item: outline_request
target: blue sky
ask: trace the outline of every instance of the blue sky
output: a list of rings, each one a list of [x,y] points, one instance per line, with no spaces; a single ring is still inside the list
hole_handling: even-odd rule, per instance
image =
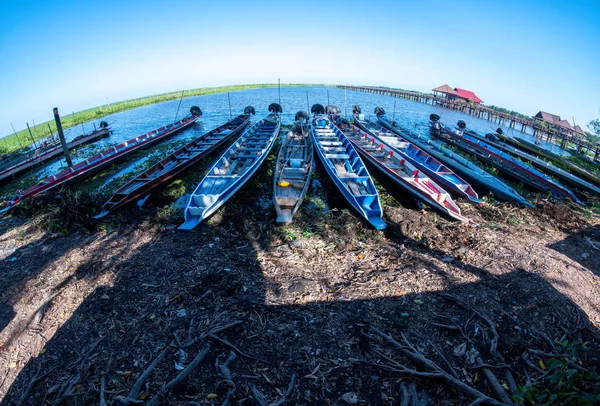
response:
[[[208,86],[265,82],[295,82],[381,85],[426,91],[445,83],[475,91],[486,103],[511,108],[530,115],[544,109],[583,126],[600,115],[600,1],[382,1],[378,2],[328,1],[263,2],[259,1],[60,1],[0,1],[0,136],[9,134],[11,122],[20,130],[28,123],[50,120],[55,106],[64,114],[107,103],[161,92]]]

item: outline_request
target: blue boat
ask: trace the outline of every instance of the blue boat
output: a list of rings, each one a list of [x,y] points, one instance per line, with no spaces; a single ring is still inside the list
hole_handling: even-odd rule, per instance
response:
[[[526,206],[533,207],[534,206],[512,188],[474,163],[457,154],[437,140],[429,139],[421,135],[415,134],[398,127],[387,120],[385,113],[378,116],[378,122],[385,128],[402,138],[407,139],[467,179],[472,183],[477,185],[482,188],[491,192],[496,199],[506,201],[514,202]]]
[[[550,193],[557,198],[568,198],[579,204],[584,205],[573,192],[534,168],[512,157],[508,154],[489,144],[471,136],[465,133],[461,130],[454,130],[444,126],[439,121],[439,116],[435,114],[430,115],[431,123],[431,134],[436,137],[469,153],[474,155],[479,159],[518,179],[523,182],[540,190]]]
[[[226,152],[220,157],[197,187],[190,197],[189,201],[184,213],[186,221],[178,228],[182,230],[191,230],[215,212],[247,182],[265,160],[274,144],[280,131],[280,119],[281,107],[274,103],[269,108],[270,114],[246,130]]]
[[[407,140],[397,136],[381,126],[369,121],[359,119],[358,115],[353,115],[353,122],[356,126],[370,135],[374,138],[383,142],[394,141],[392,146],[397,153],[405,157],[413,165],[447,190],[459,196],[464,197],[477,204],[483,204],[474,190],[471,185],[434,157],[413,143]]]
[[[318,115],[311,121],[311,136],[318,155],[325,169],[339,189],[353,207],[378,230],[386,229],[386,224],[383,219],[383,213],[377,190],[364,164],[352,145],[338,128],[324,115]]]

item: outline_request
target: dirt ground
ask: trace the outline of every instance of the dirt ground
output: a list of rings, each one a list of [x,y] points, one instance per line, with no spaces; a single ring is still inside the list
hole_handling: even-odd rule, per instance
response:
[[[0,220],[0,394],[3,405],[49,405],[136,404],[209,405],[233,404],[364,405],[467,405],[485,395],[504,403],[494,386],[490,371],[507,393],[544,377],[548,355],[566,340],[584,340],[589,351],[598,351],[600,318],[600,215],[591,209],[537,198],[535,209],[497,203],[475,207],[461,200],[459,205],[473,223],[461,224],[446,219],[435,212],[385,198],[386,231],[374,231],[343,205],[331,204],[332,211],[315,210],[307,203],[291,226],[276,226],[273,209],[254,196],[256,185],[248,185],[215,216],[192,232],[179,233],[180,213],[128,208],[98,224],[89,220],[101,204],[85,194],[59,200],[52,193]],[[410,356],[417,353],[476,393],[461,390],[427,367]],[[578,362],[578,368],[594,368],[594,356]],[[390,334],[398,345],[378,332]],[[149,375],[134,385],[146,370]]]

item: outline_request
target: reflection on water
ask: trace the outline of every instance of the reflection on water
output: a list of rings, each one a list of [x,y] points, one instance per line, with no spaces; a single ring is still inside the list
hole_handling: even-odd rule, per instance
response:
[[[373,112],[376,106],[383,107],[390,118],[394,118],[400,125],[417,133],[429,134],[429,114],[435,113],[441,116],[442,121],[448,125],[453,125],[461,119],[467,122],[469,128],[482,133],[493,132],[499,125],[475,117],[429,105],[408,100],[374,94],[317,86],[319,87],[302,87],[282,88],[280,98],[278,88],[254,89],[232,92],[231,96],[232,116],[241,114],[245,106],[251,105],[256,108],[256,120],[268,114],[268,104],[280,101],[283,109],[282,120],[283,124],[293,123],[295,113],[299,110],[310,111],[310,105],[317,103],[338,105],[344,115],[351,114],[351,105],[360,105],[365,116],[375,119]],[[84,124],[72,129],[66,135],[67,140],[74,138],[84,130],[89,132],[103,120],[111,124],[113,132],[110,136],[72,151],[73,162],[78,162],[102,150],[170,123],[188,114],[190,107],[197,105],[203,110],[203,116],[192,127],[135,156],[139,159],[147,159],[152,156],[153,162],[165,156],[180,146],[228,120],[230,116],[227,93],[191,97],[183,99],[179,113],[176,118],[177,111],[180,101],[174,100],[113,114]],[[56,173],[66,167],[65,159],[60,159],[27,174],[3,188],[3,194],[11,195],[14,190],[28,184],[32,184]],[[140,162],[128,162],[114,166],[114,173],[104,186],[109,185],[110,181],[132,172],[139,167]],[[533,137],[500,125],[505,134],[517,136],[533,141]]]

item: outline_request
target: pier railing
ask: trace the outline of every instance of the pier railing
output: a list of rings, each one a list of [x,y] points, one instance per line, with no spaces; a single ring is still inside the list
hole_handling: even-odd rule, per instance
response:
[[[575,145],[578,150],[582,150],[587,153],[591,152],[596,160],[600,159],[600,146],[592,144],[573,131],[542,121],[515,115],[478,104],[466,102],[462,100],[450,100],[444,97],[404,90],[366,86],[338,85],[336,87],[347,90],[351,90],[402,98],[414,101],[433,105],[467,114],[499,124],[524,133],[530,128],[533,132],[533,136],[542,140],[559,145],[565,150],[571,143]]]

